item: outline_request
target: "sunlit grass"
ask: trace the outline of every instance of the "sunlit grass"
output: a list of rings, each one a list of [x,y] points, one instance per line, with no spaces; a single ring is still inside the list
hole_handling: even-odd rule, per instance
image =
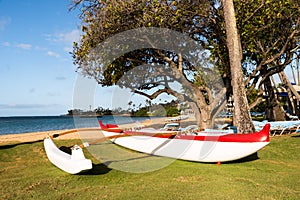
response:
[[[218,165],[181,161],[176,161],[164,168],[156,171],[139,174],[128,173],[108,168],[95,160],[93,161],[95,165],[93,170],[85,174],[79,175],[70,175],[53,166],[48,160],[45,154],[42,142],[13,145],[0,146],[0,174],[1,176],[0,199],[218,199],[300,199],[300,136],[288,136],[272,137],[270,144],[258,152],[259,159],[245,162],[238,162]],[[58,145],[63,145],[71,144],[75,141],[56,141]]]

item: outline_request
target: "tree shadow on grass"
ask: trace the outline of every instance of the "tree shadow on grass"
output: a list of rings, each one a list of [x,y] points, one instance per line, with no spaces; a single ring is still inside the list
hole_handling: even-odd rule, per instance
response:
[[[98,164],[93,164],[92,169],[89,170],[84,172],[79,173],[78,175],[101,175],[109,173],[112,169],[108,168],[105,164],[100,163]]]
[[[250,162],[256,160],[258,160],[259,159],[258,154],[257,152],[254,153],[246,157],[236,160],[232,161],[222,162],[222,164],[232,164],[239,163]]]
[[[119,162],[117,161],[109,161],[111,162],[106,162],[106,164],[101,163],[99,164],[93,164],[93,168],[91,170],[78,174],[79,175],[100,175],[105,174],[112,170],[111,168],[107,167],[108,163],[115,162]],[[253,154],[243,158],[233,161],[222,162],[221,164],[230,164],[241,163],[254,161],[259,159],[257,152]],[[205,164],[217,164],[215,163],[202,163]]]
[[[93,163],[92,169],[88,170],[89,171],[82,172],[76,175],[101,175],[109,173],[112,169],[110,168],[105,164],[101,163],[95,164]],[[253,154],[243,158],[237,160],[224,162],[221,162],[221,164],[231,164],[248,162],[256,160],[260,159],[259,158],[257,152]],[[29,144],[33,144],[38,142],[42,142],[44,140],[36,140],[38,141],[25,142],[21,143],[4,145],[0,146],[0,150],[3,150],[13,148],[20,145]],[[71,154],[71,149],[70,147],[62,146],[58,148],[67,153]],[[298,137],[300,138],[300,135],[296,135],[291,137],[299,138]],[[217,164],[215,163],[203,163],[206,164]]]
[[[293,138],[300,138],[300,135],[292,135],[294,136],[290,136]]]
[[[42,142],[43,140],[44,139],[40,140],[39,140],[27,142],[18,143],[12,144],[0,145],[0,150],[4,150],[13,148],[20,145],[29,144],[33,144],[38,142]]]
[[[239,159],[231,161],[221,162],[220,163],[216,162],[206,162],[202,164],[231,164],[242,163],[249,162],[260,159],[258,156],[257,152],[255,153],[254,153],[246,157]]]

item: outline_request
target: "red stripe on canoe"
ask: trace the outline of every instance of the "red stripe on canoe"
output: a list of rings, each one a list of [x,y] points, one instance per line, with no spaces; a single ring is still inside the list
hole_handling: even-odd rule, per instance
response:
[[[181,134],[176,135],[173,139],[189,140],[204,141],[226,142],[242,142],[240,143],[247,142],[268,142],[270,141],[269,134],[270,128],[270,124],[266,124],[262,130],[258,132],[243,134],[229,134],[217,136],[207,136],[187,135],[179,135]],[[167,133],[162,134],[158,133],[158,134],[146,132],[134,131],[127,131],[123,134],[125,134],[129,136],[146,136],[164,138],[170,138],[175,134],[173,133]]]

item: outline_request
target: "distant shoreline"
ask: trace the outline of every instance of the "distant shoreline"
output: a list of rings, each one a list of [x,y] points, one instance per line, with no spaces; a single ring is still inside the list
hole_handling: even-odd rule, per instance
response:
[[[73,115],[65,114],[61,114],[59,115],[26,115],[22,116],[24,115],[7,116],[0,116],[0,118],[28,118],[39,117],[43,118],[60,117],[95,117],[112,116],[121,116],[132,117],[136,117],[134,116],[130,116],[130,114],[120,114],[104,115]]]
[[[73,114],[75,115],[64,114],[60,114],[62,115],[27,115],[21,116],[23,115],[11,116],[0,116],[0,118],[36,118],[46,118],[61,117],[65,117],[69,118],[74,117],[87,118],[91,118],[95,117],[100,118],[106,116],[126,117],[139,118],[139,117],[158,118],[163,118],[166,116],[151,116],[147,115],[143,116],[136,116],[129,114],[122,114],[98,115],[79,115]]]

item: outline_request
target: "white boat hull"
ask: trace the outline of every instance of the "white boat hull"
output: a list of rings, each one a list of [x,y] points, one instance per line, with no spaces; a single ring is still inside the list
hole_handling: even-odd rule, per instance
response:
[[[269,143],[269,141],[255,142],[227,142],[211,141],[189,140],[181,139],[178,137],[171,139],[167,138],[144,136],[129,136],[127,137],[123,137],[112,139],[111,141],[120,146],[136,151],[148,154],[159,156],[167,157],[184,160],[202,162],[222,162],[231,161],[246,157],[256,152],[261,149]],[[102,131],[105,137],[113,136],[119,134],[106,131]]]
[[[46,153],[47,156],[51,163],[53,164],[64,171],[65,171],[71,174],[76,174],[87,170],[92,169],[92,164],[91,160],[85,158],[82,150],[80,147],[76,146],[72,149],[72,155],[66,153],[57,148],[57,147],[54,143],[51,138],[48,138],[44,139],[44,146]]]

